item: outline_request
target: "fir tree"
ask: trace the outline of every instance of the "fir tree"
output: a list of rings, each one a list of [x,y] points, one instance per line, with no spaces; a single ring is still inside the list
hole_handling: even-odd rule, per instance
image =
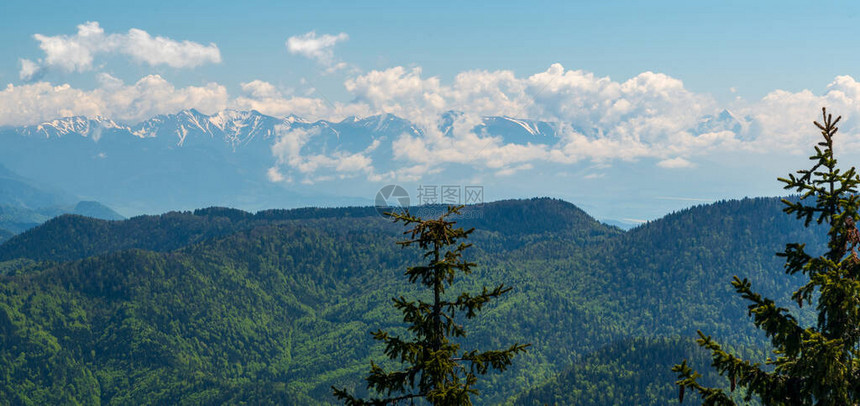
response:
[[[804,221],[807,227],[813,222],[829,225],[827,252],[817,258],[807,253],[804,243],[789,243],[779,256],[785,258],[785,272],[790,275],[801,273],[810,280],[795,291],[791,297],[800,306],[815,303],[818,316],[817,325],[804,327],[784,308],[754,292],[749,281],[735,277],[732,284],[739,295],[750,301],[749,312],[756,326],[764,331],[774,347],[774,357],[767,360],[768,368],[737,357],[724,351],[711,337],[699,332],[698,344],[712,351],[714,368],[729,379],[731,391],[737,386],[746,388],[745,401],[755,396],[767,405],[856,405],[860,398],[860,262],[855,251],[860,243],[860,234],[855,223],[858,219],[858,201],[857,190],[860,180],[854,167],[844,171],[838,168],[834,155],[833,140],[841,116],[835,119],[823,109],[823,121],[813,123],[820,129],[823,140],[816,145],[812,168],[779,179],[789,189],[800,193],[798,201],[783,200],[786,213]],[[685,361],[672,369],[678,373],[679,397],[683,401],[685,387],[698,392],[706,405],[734,405],[731,395],[722,390],[703,386],[696,381],[701,375],[691,369]]]
[[[410,283],[417,283],[433,292],[433,301],[409,300],[402,296],[393,298],[394,307],[403,313],[404,322],[408,323],[408,337],[400,337],[381,330],[372,333],[375,339],[385,344],[385,354],[391,359],[403,363],[404,369],[388,372],[372,361],[370,374],[366,378],[368,388],[385,397],[368,399],[356,398],[345,390],[332,387],[335,396],[347,405],[385,405],[422,398],[434,405],[471,405],[471,396],[478,393],[475,387],[478,374],[484,374],[491,369],[503,371],[511,364],[513,356],[526,350],[529,345],[515,344],[506,349],[491,351],[462,351],[459,345],[449,339],[467,336],[464,327],[456,322],[458,313],[465,313],[465,318],[473,318],[487,302],[511,290],[502,284],[489,291],[486,286],[480,294],[464,293],[446,300],[446,289],[451,286],[458,272],[468,276],[476,264],[463,260],[462,253],[472,245],[462,242],[474,229],[455,228],[449,217],[459,213],[460,207],[448,207],[447,212],[434,221],[412,216],[407,210],[402,213],[385,213],[396,222],[401,222],[410,229],[403,233],[409,237],[397,243],[404,248],[416,245],[423,250],[427,265],[409,267],[405,273]]]

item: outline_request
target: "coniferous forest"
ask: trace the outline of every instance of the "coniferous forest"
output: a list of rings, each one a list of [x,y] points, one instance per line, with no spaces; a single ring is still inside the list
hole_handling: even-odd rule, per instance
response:
[[[369,332],[380,330],[403,335],[406,326],[389,299],[402,295],[423,296],[402,274],[423,259],[420,252],[402,249],[394,243],[403,239],[403,228],[376,213],[374,208],[276,210],[250,213],[224,207],[110,221],[65,214],[8,240],[0,248],[0,340],[1,399],[4,404],[336,404],[331,386],[367,397],[364,379],[371,360],[386,368],[392,366]],[[467,208],[456,225],[475,229],[467,240],[474,245],[462,254],[476,266],[454,285],[458,291],[476,291],[503,283],[513,289],[485,305],[475,318],[457,320],[467,331],[462,348],[490,350],[516,343],[530,343],[505,372],[482,375],[476,386],[475,404],[670,404],[679,400],[672,365],[684,359],[704,373],[702,383],[723,387],[729,382],[708,370],[711,355],[694,344],[697,329],[721,338],[734,352],[764,362],[767,338],[748,321],[746,303],[737,299],[730,282],[734,274],[743,274],[768,296],[787,299],[779,305],[796,308],[788,298],[798,283],[797,276],[784,276],[777,253],[787,241],[806,241],[810,250],[826,248],[826,229],[804,225],[781,212],[784,205],[777,197],[724,201],[679,211],[626,232],[596,221],[572,203],[546,198],[494,202]],[[807,306],[797,310],[798,318],[815,318]]]

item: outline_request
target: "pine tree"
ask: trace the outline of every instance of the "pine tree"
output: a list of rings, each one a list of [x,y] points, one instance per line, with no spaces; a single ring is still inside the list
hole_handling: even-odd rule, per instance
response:
[[[771,341],[774,357],[767,360],[768,368],[729,354],[709,336],[699,332],[698,344],[712,352],[714,368],[729,379],[731,391],[737,386],[746,388],[745,401],[757,396],[765,405],[856,405],[860,400],[860,261],[856,252],[860,239],[860,234],[855,223],[858,219],[858,201],[857,190],[860,180],[854,167],[844,171],[838,168],[834,155],[833,140],[841,116],[835,119],[823,109],[823,121],[814,123],[824,139],[816,145],[812,168],[779,179],[789,189],[801,194],[798,201],[783,200],[786,213],[804,221],[808,228],[812,222],[829,225],[827,252],[816,258],[806,252],[805,244],[791,242],[779,256],[785,258],[785,272],[791,275],[801,273],[810,280],[795,291],[791,297],[800,306],[815,303],[818,316],[817,325],[804,327],[784,308],[754,292],[749,281],[735,277],[732,283],[737,293],[750,302],[749,313],[757,327],[763,330]],[[683,402],[685,387],[701,394],[704,405],[733,405],[732,397],[723,390],[705,387],[696,381],[701,376],[687,365],[686,360],[672,369],[678,373],[679,397]]]
[[[478,374],[484,374],[491,369],[503,371],[511,364],[513,356],[526,350],[529,345],[515,344],[506,349],[491,351],[461,351],[460,345],[449,340],[467,336],[464,327],[456,322],[458,313],[464,313],[467,319],[475,317],[485,304],[512,289],[501,284],[490,291],[485,287],[480,294],[462,293],[454,298],[445,299],[446,289],[451,286],[457,273],[468,275],[476,264],[463,260],[462,253],[472,245],[463,242],[475,229],[454,228],[455,223],[447,218],[460,214],[461,207],[451,207],[437,219],[427,220],[413,216],[407,211],[400,213],[385,213],[396,222],[401,222],[410,229],[403,233],[409,237],[397,243],[404,248],[416,245],[423,250],[427,265],[409,267],[405,273],[410,283],[416,283],[433,292],[433,303],[420,300],[408,300],[402,296],[393,298],[394,307],[402,313],[409,337],[398,337],[381,330],[372,333],[374,339],[384,343],[386,356],[404,365],[402,370],[388,372],[372,361],[370,374],[366,378],[368,388],[385,397],[364,400],[354,397],[345,390],[332,387],[335,396],[347,405],[385,405],[422,398],[434,405],[471,405],[471,396],[479,392],[474,388]]]

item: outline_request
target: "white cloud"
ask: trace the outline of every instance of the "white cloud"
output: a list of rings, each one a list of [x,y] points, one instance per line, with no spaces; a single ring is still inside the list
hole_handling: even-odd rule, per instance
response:
[[[442,89],[438,78],[433,77],[425,79],[421,77],[422,70],[418,67],[408,70],[401,66],[381,71],[372,71],[358,77],[347,79],[344,84],[346,89],[355,95],[359,101],[368,103],[372,109],[386,112],[408,118],[417,118],[416,114],[421,115],[421,111],[431,108],[427,115],[432,115],[441,111],[449,105],[442,93]]]
[[[714,112],[718,107],[712,98],[685,90],[682,81],[663,74],[646,72],[621,83],[580,70],[567,70],[559,64],[553,64],[548,70],[528,77],[517,77],[512,71],[469,71],[458,74],[451,85],[443,85],[437,77],[424,77],[420,68],[396,67],[380,71],[373,71],[345,81],[345,88],[355,95],[358,102],[365,103],[374,111],[382,111],[401,116],[420,124],[431,132],[440,113],[449,110],[461,111],[474,118],[490,115],[498,115],[545,120],[562,124],[562,137],[557,145],[550,147],[507,144],[502,141],[471,134],[452,139],[430,134],[420,141],[405,137],[398,141],[405,157],[416,160],[458,162],[479,160],[491,167],[506,167],[525,160],[544,159],[565,163],[575,162],[587,158],[598,160],[626,159],[631,160],[646,157],[666,157],[696,148],[707,150],[712,145],[731,141],[720,137],[698,137],[690,132],[701,116]],[[472,129],[471,123],[464,128],[467,133]]]
[[[185,40],[180,42],[164,37],[152,37],[145,31],[137,29],[130,29],[127,35],[123,38],[125,43],[120,52],[127,54],[137,61],[152,65],[165,65],[177,68],[191,68],[209,63],[221,63],[220,49],[213,43],[206,45]]]
[[[19,59],[21,67],[19,74],[19,78],[24,81],[30,81],[36,79],[41,76],[42,72],[41,67],[37,63],[27,59]]]
[[[267,171],[267,177],[271,182],[275,183],[284,181],[286,178],[280,172],[277,167],[270,167]]]
[[[255,80],[245,83],[241,83],[242,90],[254,98],[274,98],[281,97],[281,93],[270,83],[259,80]]]
[[[279,117],[294,114],[307,119],[338,121],[346,117],[390,113],[412,121],[424,134],[404,133],[371,143],[354,150],[324,149],[308,146],[319,134],[284,128],[271,150],[279,164],[267,174],[271,181],[315,183],[327,179],[362,177],[372,181],[415,180],[454,164],[471,166],[486,173],[504,176],[549,165],[597,164],[606,167],[618,161],[647,160],[662,168],[688,168],[708,154],[738,151],[769,153],[806,153],[817,136],[810,123],[822,105],[849,117],[860,117],[860,83],[848,76],[838,76],[821,94],[808,90],[793,92],[775,90],[759,101],[733,103],[730,115],[712,97],[687,90],[681,80],[660,73],[644,72],[622,82],[553,64],[547,70],[528,76],[518,76],[511,71],[474,70],[459,73],[449,84],[427,74],[419,67],[393,67],[352,76],[344,81],[344,87],[354,98],[348,102],[332,102],[310,94],[299,95],[259,79],[241,83],[241,94],[228,95],[224,86],[216,83],[178,88],[156,74],[129,85],[107,74],[98,75],[98,87],[90,91],[40,82],[0,90],[0,125],[32,124],[66,115],[100,115],[131,123],[154,115],[192,108],[211,113],[226,108],[253,110]],[[519,139],[514,141],[474,129],[490,114],[554,122],[555,138],[535,135],[535,142]],[[843,148],[860,151],[860,120],[849,120],[842,124]],[[447,131],[440,129],[441,115],[450,110],[460,112]],[[22,76],[36,77],[39,69],[21,59]],[[307,51],[328,49],[339,40],[328,40],[322,48],[307,46]],[[66,58],[80,66],[85,66],[87,58]],[[78,37],[96,35],[97,24]],[[392,159],[399,169],[382,166]]]
[[[376,174],[372,159],[367,155],[379,146],[379,141],[375,140],[363,150],[358,152],[353,152],[341,150],[327,151],[310,151],[305,154],[301,153],[305,147],[313,138],[323,136],[319,127],[315,127],[311,129],[291,128],[287,126],[281,126],[277,128],[278,138],[271,148],[272,153],[280,167],[270,168],[268,176],[271,182],[283,181],[286,177],[280,173],[280,169],[286,169],[290,174],[294,173],[302,177],[301,184],[313,184],[320,181],[353,178],[360,176],[370,179],[382,180],[389,177],[389,175]],[[292,182],[293,177],[289,175],[288,182]]]
[[[843,150],[860,150],[860,84],[852,76],[837,76],[826,88],[825,92],[819,95],[810,90],[803,90],[796,92],[777,90],[768,94],[761,101],[747,105],[741,113],[754,117],[753,130],[756,136],[755,143],[746,143],[745,148],[763,152],[786,151],[796,155],[806,155],[809,151],[809,146],[818,141],[819,133],[812,125],[812,120],[820,120],[821,107],[826,107],[830,111],[851,119],[840,123],[839,135]]]
[[[675,157],[677,158],[666,159],[659,161],[656,165],[662,168],[673,169],[690,168],[694,166],[693,163],[681,157]]]
[[[33,35],[45,55],[38,66],[42,68],[57,68],[69,72],[82,72],[92,70],[96,55],[114,53],[127,55],[137,62],[152,65],[165,65],[176,68],[190,68],[209,63],[221,63],[220,49],[214,44],[205,45],[190,41],[179,41],[159,36],[153,37],[145,31],[133,28],[126,33],[106,34],[97,22],[87,22],[78,26],[76,35],[65,35],[49,36],[41,34]],[[33,76],[35,62],[29,65],[22,62],[21,78],[27,80]]]
[[[295,115],[309,120],[324,119],[338,119],[349,116],[366,116],[371,114],[367,106],[359,103],[332,103],[323,99],[306,96],[286,96],[272,84],[261,80],[256,80],[240,84],[244,94],[233,99],[230,104],[231,108],[242,110],[256,110],[264,114],[280,117]]]
[[[56,86],[46,82],[40,82],[19,86],[9,85],[0,92],[0,125],[29,125],[56,118],[80,115],[91,116],[103,116],[126,122],[137,122],[159,114],[172,113],[182,109],[193,108],[212,113],[226,108],[227,102],[226,88],[213,82],[204,86],[190,86],[183,88],[177,88],[158,75],[149,75],[130,85],[103,73],[100,77],[102,87],[92,90],[83,90],[74,88],[67,84]]]
[[[314,60],[332,70],[341,69],[347,66],[345,63],[337,63],[334,58],[333,47],[338,43],[348,40],[349,36],[342,32],[336,35],[324,34],[318,36],[314,30],[301,35],[289,37],[286,43],[286,47],[291,54],[297,54]]]
[[[496,176],[509,176],[515,174],[516,172],[529,170],[533,168],[533,164],[528,164],[517,165],[519,166],[505,168],[496,172]]]

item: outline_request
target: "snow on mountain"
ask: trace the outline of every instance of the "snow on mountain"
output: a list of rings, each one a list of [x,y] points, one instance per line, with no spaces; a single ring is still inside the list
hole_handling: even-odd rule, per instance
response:
[[[528,121],[524,120],[520,120],[509,117],[500,117],[500,119],[505,120],[520,126],[532,135],[541,135],[541,132],[537,125],[533,122]]]
[[[17,127],[12,130],[20,135],[57,138],[75,134],[98,141],[106,129],[113,135],[129,134],[141,139],[158,138],[174,146],[182,146],[220,139],[234,151],[259,140],[266,145],[273,145],[279,129],[315,129],[320,136],[314,143],[329,149],[336,148],[359,151],[367,147],[373,140],[382,139],[392,141],[401,135],[422,136],[424,131],[409,121],[391,114],[384,114],[367,117],[349,117],[339,122],[322,121],[310,122],[294,115],[278,118],[266,115],[254,110],[248,111],[226,110],[210,115],[192,109],[170,114],[160,115],[134,125],[123,125],[102,117],[87,118],[79,116],[56,119],[33,126]],[[540,121],[504,116],[483,117],[482,122],[471,130],[483,136],[501,137],[504,143],[529,144],[552,144],[558,141],[556,124]],[[730,131],[742,139],[747,136],[753,121],[751,117],[740,117],[728,110],[723,110],[717,114],[701,117],[695,127],[688,130],[695,135],[717,132]],[[449,135],[457,118],[461,113],[450,111],[441,116],[439,130]],[[569,123],[576,128],[576,123]]]
[[[696,127],[692,131],[695,135],[725,131],[731,131],[737,136],[742,137],[747,134],[752,119],[748,117],[743,118],[739,117],[729,110],[725,109],[716,115],[707,115],[700,118]]]
[[[279,124],[293,124],[286,120],[279,120],[273,117],[264,115],[255,110],[247,111],[225,110],[209,117],[208,120],[210,124],[210,132],[216,129],[220,132],[223,137],[234,149],[238,146],[249,143],[256,137],[261,137],[265,139],[272,138],[275,134],[275,126]]]
[[[320,128],[322,133],[329,132],[339,139],[344,134],[361,134],[360,138],[365,138],[371,134],[394,137],[404,133],[416,136],[422,135],[423,131],[411,122],[391,114],[384,114],[361,118],[352,116],[339,122],[321,121],[311,122],[294,115],[280,118],[265,115],[255,110],[247,111],[225,110],[209,116],[193,109],[170,114],[163,114],[133,125],[123,125],[102,117],[90,118],[79,116],[56,119],[35,126],[17,127],[12,130],[20,135],[53,138],[75,134],[85,137],[95,136],[96,142],[104,130],[130,134],[138,138],[161,138],[174,141],[173,145],[182,146],[194,139],[219,139],[231,146],[234,150],[257,139],[267,140],[276,136],[276,127],[280,125],[289,128]],[[554,135],[553,127],[549,123],[506,117],[486,117],[483,123],[474,129],[492,136],[501,136],[505,139],[512,138],[511,142],[519,142],[522,137],[537,137],[531,142],[544,142],[543,138]],[[452,125],[456,113],[449,111],[448,128]]]
[[[109,119],[98,116],[93,118],[89,118],[81,116],[74,116],[49,121],[36,125],[23,127],[18,131],[24,135],[45,137],[43,138],[61,137],[70,134],[77,134],[86,137],[94,136],[99,137],[102,130],[109,129],[123,129],[124,127]]]
[[[210,121],[210,116],[207,116],[193,109],[181,111],[175,114],[160,115],[131,127],[130,128],[131,133],[141,138],[154,137],[165,137],[174,136],[178,138],[176,145],[180,146],[184,145],[190,134],[211,138],[215,138]]]
[[[484,118],[482,125],[477,126],[475,130],[493,136],[502,136],[503,140],[508,143],[527,144],[551,144],[557,141],[555,126],[546,122],[524,119],[520,119],[504,116]]]
[[[373,196],[380,182],[394,181],[395,174],[405,173],[401,179],[413,179],[410,170],[420,171],[394,149],[404,134],[417,139],[425,136],[424,130],[410,121],[391,114],[348,118],[337,122],[322,120],[312,122],[296,116],[274,117],[255,111],[224,110],[210,115],[192,109],[157,116],[136,124],[117,123],[107,118],[68,117],[49,121],[33,126],[0,128],[0,163],[37,181],[75,191],[81,198],[100,201],[127,213],[151,213],[169,210],[198,208],[216,203],[251,210],[266,208],[357,202],[337,197]],[[553,146],[561,141],[558,124],[506,116],[485,117],[477,123],[460,120],[462,113],[451,111],[440,116],[439,131],[452,137],[455,125],[470,122],[469,130],[481,137],[492,137],[502,144]],[[726,110],[702,118],[690,131],[693,135],[732,130],[739,138],[754,133],[754,121]],[[584,135],[599,134],[600,130],[587,131],[578,128],[588,123],[565,123]],[[450,182],[466,182],[455,175]]]

